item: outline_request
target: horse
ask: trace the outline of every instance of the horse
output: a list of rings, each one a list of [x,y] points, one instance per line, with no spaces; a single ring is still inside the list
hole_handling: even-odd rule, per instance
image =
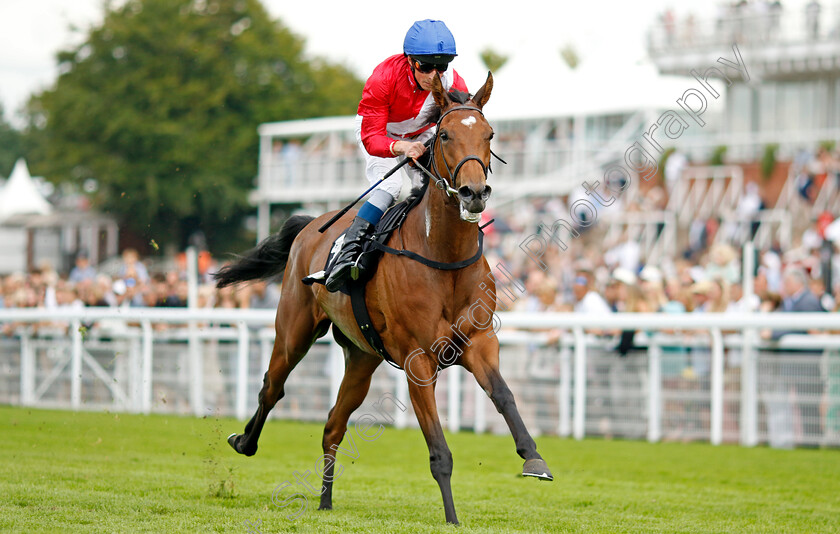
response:
[[[457,269],[439,270],[401,255],[385,254],[367,284],[365,301],[373,324],[386,350],[407,374],[409,396],[429,450],[431,474],[440,487],[446,523],[458,524],[450,483],[454,463],[439,420],[434,391],[439,369],[455,363],[470,371],[504,418],[512,434],[518,455],[525,460],[521,474],[545,480],[554,480],[517,410],[514,398],[499,371],[499,343],[484,321],[467,321],[463,318],[475,316],[478,301],[484,305],[483,313],[493,315],[496,309],[495,286],[487,260],[481,254],[478,220],[492,189],[487,184],[493,130],[481,112],[490,97],[494,80],[490,72],[484,84],[473,97],[459,103],[443,88],[438,75],[433,81],[433,98],[440,111],[435,136],[429,150],[431,171],[420,165],[437,186],[428,183],[417,206],[407,214],[401,228],[386,241],[387,246],[398,246],[436,262],[456,263],[475,256],[480,260]],[[255,455],[260,434],[270,410],[284,395],[284,383],[317,338],[325,335],[330,327],[345,356],[345,371],[334,406],[329,412],[322,439],[325,462],[319,510],[331,510],[335,454],[347,429],[348,419],[368,395],[372,375],[384,359],[367,341],[354,317],[348,296],[341,292],[330,293],[321,285],[306,285],[300,280],[324,266],[333,243],[354,217],[350,211],[322,234],[317,229],[331,214],[315,217],[294,216],[276,233],[215,274],[218,288],[249,280],[282,277],[284,281],[275,321],[276,335],[269,365],[259,396],[259,406],[241,435],[233,434],[227,440],[238,454]]]

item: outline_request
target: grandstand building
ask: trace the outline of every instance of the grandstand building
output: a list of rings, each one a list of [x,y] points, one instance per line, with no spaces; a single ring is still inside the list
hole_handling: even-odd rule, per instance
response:
[[[752,239],[759,248],[791,248],[798,232],[821,211],[840,212],[840,188],[834,179],[821,183],[811,203],[802,201],[797,181],[807,161],[821,144],[831,146],[840,138],[840,23],[837,10],[803,10],[753,12],[734,8],[712,20],[657,22],[648,33],[649,65],[618,66],[609,72],[595,72],[584,64],[572,71],[554,50],[520,50],[495,74],[496,84],[485,113],[496,131],[494,148],[509,164],[493,163],[491,208],[497,213],[514,212],[535,198],[572,200],[583,197],[583,181],[604,183],[605,172],[617,165],[625,167],[630,185],[623,193],[622,209],[605,210],[598,237],[635,239],[648,261],[679,254],[685,248],[692,225],[714,217],[722,230],[715,238],[737,245]],[[250,199],[258,208],[258,239],[270,234],[272,206],[320,212],[341,207],[368,187],[355,137],[353,116],[261,124],[259,175]],[[746,214],[742,208],[750,181],[761,186],[762,211]],[[673,166],[678,176],[667,176],[665,161],[673,150],[689,164]],[[545,68],[536,73],[517,58],[538,56]],[[774,157],[776,170],[762,178],[759,161]],[[522,86],[549,88],[538,97]],[[661,191],[647,195],[652,186]]]
[[[708,78],[716,78],[723,83],[725,106],[718,129],[701,138],[675,140],[674,147],[699,159],[717,147],[726,147],[727,156],[731,161],[744,164],[775,158],[786,167],[782,182],[772,192],[771,176],[754,172],[753,180],[763,184],[765,203],[775,209],[760,212],[761,225],[773,232],[756,235],[757,243],[766,249],[769,237],[784,250],[792,245],[791,235],[800,234],[821,212],[840,213],[840,169],[825,169],[826,164],[815,156],[821,146],[831,153],[840,139],[840,6],[825,8],[813,0],[800,8],[783,8],[780,3],[758,2],[731,6],[713,19],[697,21],[671,21],[655,25],[649,32],[648,53],[659,72],[665,75],[690,76],[700,85]],[[742,77],[733,76],[733,69],[708,66],[721,52],[732,48],[729,58],[737,53],[750,75]],[[692,195],[691,186],[683,181],[682,195],[670,206],[676,209]],[[734,199],[743,195],[743,184],[735,180],[736,189],[728,197]],[[720,217],[733,219],[725,207]],[[681,216],[692,216],[690,207]],[[806,190],[816,177],[812,192]],[[836,155],[824,158],[838,162]],[[698,179],[695,171],[687,177]]]
[[[730,50],[736,44],[749,70],[748,84],[720,68],[707,74],[727,82],[721,129],[707,139],[708,143],[729,146],[731,156],[744,160],[760,158],[764,146],[778,144],[782,155],[792,159],[799,149],[811,150],[821,142],[840,138],[840,8],[825,9],[814,1],[803,9],[770,8],[762,12],[748,7],[720,14],[716,19],[656,25],[649,32],[648,53],[661,74],[694,77],[702,74],[723,53],[733,56]],[[678,140],[675,146],[694,151],[703,144]]]

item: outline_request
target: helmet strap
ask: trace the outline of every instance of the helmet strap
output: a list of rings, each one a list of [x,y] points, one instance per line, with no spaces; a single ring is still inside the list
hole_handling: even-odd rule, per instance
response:
[[[414,81],[416,86],[421,88],[422,89],[419,82],[416,77],[416,70],[414,64],[415,60],[410,56],[406,54],[404,54],[409,64]]]

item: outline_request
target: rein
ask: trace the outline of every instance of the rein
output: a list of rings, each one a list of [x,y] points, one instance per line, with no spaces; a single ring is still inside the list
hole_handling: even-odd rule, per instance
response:
[[[479,227],[478,249],[475,255],[470,258],[456,262],[440,262],[428,259],[414,252],[403,249],[395,249],[372,239],[371,243],[372,247],[383,252],[412,259],[426,266],[440,270],[458,270],[471,265],[478,261],[483,255],[483,248],[484,228],[493,222],[492,220]],[[415,160],[415,165],[427,176],[434,181],[437,187],[452,197],[458,199],[459,193],[440,175],[434,155],[435,148],[438,144],[439,131],[433,138],[429,149],[434,173]],[[480,164],[486,179],[488,171],[492,172],[482,159],[475,155],[469,155],[463,158],[455,167],[453,171],[447,161],[442,146],[440,151],[451,180],[452,184],[456,183],[458,173],[464,164],[470,161],[476,161]],[[455,111],[464,110],[475,111],[484,116],[480,108],[472,106],[462,105],[450,108],[439,117],[437,122],[439,126],[443,119],[449,114]],[[504,163],[506,162],[490,151],[490,153]]]

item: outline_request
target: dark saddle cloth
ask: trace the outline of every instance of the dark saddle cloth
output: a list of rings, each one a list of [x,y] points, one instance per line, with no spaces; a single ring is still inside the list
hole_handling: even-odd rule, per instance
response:
[[[425,190],[426,185],[420,191],[416,191],[408,198],[391,207],[377,224],[371,237],[364,242],[359,262],[363,275],[357,280],[349,280],[339,291],[349,295],[349,285],[355,283],[364,284],[372,277],[384,252],[381,247],[377,247],[372,243],[376,242],[384,246],[391,234],[402,226],[408,213],[419,204]],[[335,259],[340,251],[345,238],[346,230],[336,238],[328,256],[323,270],[312,274],[302,279],[303,284],[310,285],[318,283],[323,284],[330,275],[335,263]]]
[[[373,326],[365,301],[365,286],[375,272],[378,263],[384,252],[382,248],[392,233],[401,227],[408,213],[419,204],[425,192],[426,185],[419,192],[415,192],[407,199],[390,208],[375,227],[373,234],[363,245],[359,263],[362,268],[362,276],[356,280],[348,280],[339,291],[349,295],[355,319],[367,342],[384,360],[397,369],[401,369],[385,348],[382,340]],[[340,250],[345,237],[346,230],[334,242],[323,270],[305,277],[302,282],[308,285],[325,282],[334,266],[335,258]],[[379,249],[374,243],[379,244]]]

